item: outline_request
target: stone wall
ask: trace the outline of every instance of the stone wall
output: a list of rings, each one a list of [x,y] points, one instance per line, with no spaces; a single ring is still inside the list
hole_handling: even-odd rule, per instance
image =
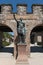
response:
[[[33,5],[33,14],[36,15],[41,15],[42,13],[42,5]]]
[[[27,5],[23,4],[25,5],[21,4],[18,4],[17,7],[17,14],[22,15],[26,15]]]
[[[12,11],[12,7],[9,3],[9,5],[5,4],[7,5],[4,4],[2,5],[1,6],[1,13],[4,14],[10,14]]]

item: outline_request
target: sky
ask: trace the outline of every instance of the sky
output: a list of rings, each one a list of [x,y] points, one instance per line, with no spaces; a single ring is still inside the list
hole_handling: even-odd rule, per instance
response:
[[[0,4],[12,4],[13,8],[13,11],[11,12],[17,12],[17,9],[16,5],[19,4],[27,4],[28,8],[27,6],[27,12],[32,12],[31,6],[33,5],[31,4],[43,4],[43,0],[0,0]],[[13,33],[9,33],[12,34],[13,36]]]

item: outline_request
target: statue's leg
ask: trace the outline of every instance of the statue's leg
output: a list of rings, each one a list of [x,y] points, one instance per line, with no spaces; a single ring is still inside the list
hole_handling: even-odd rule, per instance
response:
[[[23,35],[23,38],[25,44],[25,35]]]
[[[22,40],[22,43],[25,43],[25,36],[23,35],[21,36]]]
[[[22,38],[20,37],[22,37],[20,33],[19,37],[19,41],[21,42],[18,43],[22,43]]]

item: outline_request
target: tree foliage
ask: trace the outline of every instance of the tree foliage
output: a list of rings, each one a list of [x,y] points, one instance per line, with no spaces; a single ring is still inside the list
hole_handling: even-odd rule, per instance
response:
[[[8,42],[7,43],[6,39],[11,39],[12,37],[12,35],[8,32],[3,32],[3,37],[4,41],[2,43],[3,46],[7,46],[10,45],[10,41]]]
[[[12,38],[12,35],[7,32],[3,32],[3,37],[6,38]]]

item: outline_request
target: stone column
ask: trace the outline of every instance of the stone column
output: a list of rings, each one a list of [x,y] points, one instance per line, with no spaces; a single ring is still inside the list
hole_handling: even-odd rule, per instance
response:
[[[26,40],[27,48],[26,46],[27,56],[30,57],[30,29],[29,22],[26,22],[25,25],[27,30],[26,31]]]
[[[26,41],[27,47],[26,46],[27,56],[30,57],[30,35],[28,31],[29,31],[28,29],[26,37]]]
[[[17,46],[18,45],[14,44],[14,56],[16,61],[17,57],[17,51],[18,53],[17,49]]]
[[[17,58],[17,51],[18,53],[17,48],[17,34],[15,32],[14,39],[14,53],[15,61]],[[16,30],[16,32],[17,32],[17,31]]]

